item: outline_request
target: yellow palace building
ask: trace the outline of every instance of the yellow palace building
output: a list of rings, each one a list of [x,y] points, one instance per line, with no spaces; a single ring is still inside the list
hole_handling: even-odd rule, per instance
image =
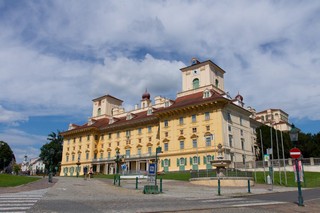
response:
[[[231,98],[224,90],[224,77],[225,71],[210,60],[200,62],[196,59],[192,59],[192,65],[181,69],[182,79],[182,89],[174,101],[160,96],[156,96],[153,104],[150,98],[150,94],[146,91],[143,95],[139,105],[135,105],[135,110],[125,111],[122,105],[123,101],[110,95],[106,95],[93,99],[93,107],[92,116],[85,125],[70,124],[68,130],[62,133],[64,140],[60,175],[67,176],[75,176],[79,167],[79,173],[83,175],[83,167],[92,167],[94,172],[106,174],[115,174],[117,165],[116,160],[117,152],[121,159],[120,165],[127,173],[140,174],[146,173],[150,163],[154,163],[156,158],[156,148],[161,147],[161,153],[157,153],[158,159],[158,171],[184,171],[208,169],[212,169],[211,160],[224,158],[231,161],[230,168],[238,164],[246,164],[250,167],[255,158],[256,144],[255,128],[260,124],[251,118],[251,111],[244,108],[243,97],[238,94],[235,98]]]

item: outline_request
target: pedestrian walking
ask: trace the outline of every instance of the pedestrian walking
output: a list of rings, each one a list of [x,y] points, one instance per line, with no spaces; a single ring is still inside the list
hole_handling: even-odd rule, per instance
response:
[[[83,169],[84,176],[84,180],[87,180],[87,177],[88,169],[86,165]]]
[[[92,166],[91,168],[90,166],[89,175],[89,179],[92,178],[93,172]]]

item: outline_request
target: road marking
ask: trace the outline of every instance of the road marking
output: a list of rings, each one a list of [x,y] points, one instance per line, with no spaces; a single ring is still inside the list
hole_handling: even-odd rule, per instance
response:
[[[24,213],[32,207],[37,201],[43,197],[43,196],[47,191],[47,189],[41,190],[36,190],[25,192],[11,193],[1,194],[0,197],[0,212],[9,212]]]
[[[204,200],[200,201],[206,203],[215,202],[226,202],[241,201],[246,199],[244,198],[226,198],[222,199],[216,199]]]
[[[274,201],[276,202],[261,202],[255,203],[239,204],[235,204],[231,206],[235,207],[239,207],[254,206],[267,205],[271,205],[280,204],[287,203],[285,202],[280,202]]]
[[[21,199],[19,200],[0,200],[0,204],[3,203],[21,203],[22,202]],[[37,200],[33,199],[29,199],[31,200],[23,200],[24,202],[28,202],[32,203],[33,202],[37,202]]]
[[[21,206],[21,204],[15,204],[9,203],[11,204],[1,204],[0,206],[4,207],[8,206],[10,207],[17,206]],[[24,206],[30,206],[34,205],[34,203],[23,203]]]

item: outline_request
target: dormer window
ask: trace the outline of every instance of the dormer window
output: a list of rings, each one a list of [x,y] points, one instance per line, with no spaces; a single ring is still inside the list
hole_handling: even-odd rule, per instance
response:
[[[165,101],[165,107],[169,107],[170,106],[170,102],[169,101]]]
[[[97,116],[100,116],[101,114],[101,108],[98,108],[97,112]]]
[[[110,124],[114,123],[114,118],[112,118],[114,117],[110,118],[109,123]]]
[[[207,89],[205,90],[204,90],[203,94],[203,98],[207,98],[211,96],[211,92]]]
[[[151,109],[153,108],[149,108],[147,111],[147,115],[152,115],[153,110]]]
[[[134,116],[130,113],[128,113],[126,119],[127,120],[131,120],[133,117]]]

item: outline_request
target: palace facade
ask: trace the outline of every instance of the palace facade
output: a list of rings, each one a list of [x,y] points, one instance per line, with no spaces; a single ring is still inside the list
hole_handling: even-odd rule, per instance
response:
[[[150,98],[150,94],[146,91],[143,95],[139,105],[135,105],[135,110],[125,111],[122,105],[123,101],[110,95],[106,95],[93,99],[93,107],[92,116],[85,125],[70,124],[68,130],[61,134],[64,138],[63,151],[60,175],[75,176],[79,168],[79,174],[83,175],[83,167],[93,167],[94,172],[106,174],[115,174],[117,166],[131,173],[142,174],[147,171],[150,163],[156,161],[156,154],[158,158],[158,171],[184,171],[208,169],[212,168],[211,161],[215,159],[226,159],[232,162],[230,166],[234,167],[235,163],[249,164],[255,160],[256,146],[256,136],[255,129],[261,124],[251,118],[251,111],[244,108],[243,97],[239,94],[234,98],[224,91],[224,70],[210,60],[200,62],[196,59],[192,59],[192,65],[181,69],[182,79],[182,91],[178,93],[176,99],[172,100],[159,96],[155,96],[153,104]],[[116,163],[117,155],[120,155],[121,163]],[[158,147],[161,147],[161,152],[156,153]],[[218,153],[218,144],[220,148]]]

